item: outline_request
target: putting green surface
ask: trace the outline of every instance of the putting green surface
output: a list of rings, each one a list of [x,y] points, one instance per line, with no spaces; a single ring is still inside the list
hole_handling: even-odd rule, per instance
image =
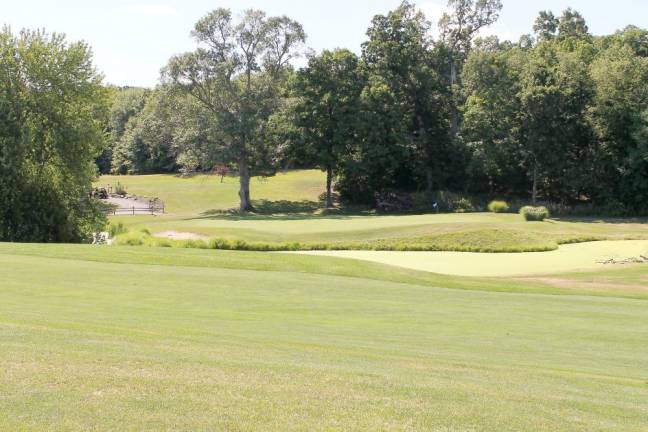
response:
[[[575,295],[571,291],[528,287],[506,280],[450,278],[359,261],[298,255],[147,248],[20,245],[0,245],[0,431],[136,430],[141,431],[292,431],[365,430],[486,431],[645,431],[648,417],[648,317],[645,299],[616,297],[614,288],[605,288],[605,296]],[[631,283],[647,278],[648,272],[633,267]],[[626,272],[612,271],[618,284],[624,281]]]
[[[485,277],[538,275],[600,270],[615,266],[600,262],[611,258],[617,260],[643,256],[648,256],[648,241],[607,241],[562,245],[557,251],[532,253],[503,253],[499,254],[452,252],[402,252],[380,251],[324,251],[298,252],[304,254],[362,260],[402,267],[417,270],[450,275]]]

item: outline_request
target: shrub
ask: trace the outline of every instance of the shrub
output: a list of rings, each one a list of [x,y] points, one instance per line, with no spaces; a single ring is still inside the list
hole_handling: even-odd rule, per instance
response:
[[[109,226],[108,231],[110,235],[111,239],[119,235],[124,234],[128,232],[128,230],[121,221],[117,223],[111,223]]]
[[[125,186],[123,185],[119,182],[117,182],[117,183],[115,186],[115,193],[118,195],[126,195],[127,193]]]
[[[488,206],[488,210],[493,213],[504,213],[508,212],[510,208],[508,204],[504,201],[492,201]]]
[[[460,198],[452,203],[452,211],[456,213],[469,213],[475,211],[475,207],[469,199],[465,198]]]
[[[526,221],[543,221],[549,217],[549,210],[545,207],[537,207],[527,206],[520,209],[520,214],[524,217]]]
[[[142,238],[138,237],[129,237],[131,238],[127,238],[124,242],[125,245],[130,246],[142,246],[144,245],[144,241]]]
[[[173,246],[173,244],[167,239],[158,239],[156,242],[156,246],[164,248],[172,248]]]

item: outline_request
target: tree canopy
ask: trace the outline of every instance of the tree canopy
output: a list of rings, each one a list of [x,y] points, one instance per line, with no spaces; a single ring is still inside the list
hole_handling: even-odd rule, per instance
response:
[[[199,46],[196,51],[172,58],[164,73],[167,81],[193,97],[211,113],[212,120],[221,132],[222,142],[230,155],[227,160],[238,164],[240,183],[240,211],[252,210],[250,195],[250,180],[254,166],[266,162],[262,156],[268,153],[264,148],[263,134],[265,123],[280,103],[280,87],[290,60],[298,54],[298,49],[305,40],[305,34],[301,25],[287,17],[267,17],[263,11],[247,10],[239,22],[235,24],[230,10],[220,8],[213,11],[197,22],[192,34]]]
[[[101,228],[105,216],[90,197],[91,183],[96,174],[95,160],[105,146],[105,127],[108,117],[108,91],[101,85],[102,78],[94,68],[90,49],[85,43],[68,43],[64,36],[37,31],[23,31],[16,35],[6,28],[0,34],[0,184],[0,241],[61,242],[77,242],[92,239],[92,233]]]

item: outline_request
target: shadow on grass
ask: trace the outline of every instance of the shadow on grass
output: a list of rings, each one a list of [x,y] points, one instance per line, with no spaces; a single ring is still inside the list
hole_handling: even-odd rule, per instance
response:
[[[193,219],[245,220],[296,220],[319,219],[347,219],[353,216],[379,216],[373,211],[362,208],[342,207],[331,209],[323,209],[321,203],[313,201],[288,201],[284,200],[280,201],[258,200],[253,202],[254,212],[242,213],[237,209],[221,210],[211,210],[204,212],[198,217]]]

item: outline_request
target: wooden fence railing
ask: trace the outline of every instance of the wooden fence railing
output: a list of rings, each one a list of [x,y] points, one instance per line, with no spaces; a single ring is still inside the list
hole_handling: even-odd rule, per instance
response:
[[[165,203],[158,199],[154,199],[149,201],[148,206],[145,206],[145,203],[140,202],[136,202],[134,205],[125,207],[114,206],[107,211],[108,214],[117,215],[125,215],[148,214],[154,215],[159,213],[165,214]]]

